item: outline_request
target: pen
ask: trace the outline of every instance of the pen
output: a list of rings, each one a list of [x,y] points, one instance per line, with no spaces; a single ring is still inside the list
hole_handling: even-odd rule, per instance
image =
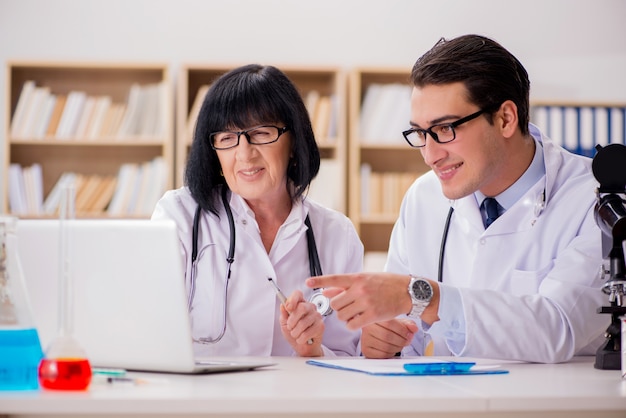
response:
[[[165,383],[168,381],[165,379],[152,379],[136,378],[116,376],[110,376],[106,378],[106,382],[110,384],[121,383],[128,383],[137,385],[141,384],[158,383]]]
[[[268,277],[268,281],[272,284],[275,290],[277,297],[281,302],[281,303],[284,307],[287,299],[275,282],[274,283],[273,279]],[[310,345],[313,344],[313,339],[309,339],[306,343]]]

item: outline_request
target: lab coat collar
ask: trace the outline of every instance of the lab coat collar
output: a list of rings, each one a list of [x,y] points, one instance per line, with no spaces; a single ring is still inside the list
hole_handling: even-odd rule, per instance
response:
[[[293,204],[290,212],[287,218],[277,232],[274,242],[270,251],[270,257],[274,262],[280,259],[283,255],[288,253],[296,244],[301,235],[306,232],[306,227],[304,221],[309,209],[303,204],[301,200],[297,200]],[[232,210],[235,223],[242,229],[261,243],[260,230],[253,211],[242,197],[236,193],[231,193],[229,201]],[[253,226],[254,233],[249,229]]]
[[[557,172],[562,163],[562,156],[555,144],[535,126],[530,123],[529,128],[531,134],[542,151],[546,174],[524,193],[522,197],[501,216],[502,221],[495,223],[485,230],[479,208],[480,203],[473,194],[452,202],[456,215],[467,223],[467,227],[471,228],[485,236],[513,233],[532,228],[543,211],[548,204],[556,179]],[[507,222],[506,218],[515,219],[515,222]]]
[[[551,139],[544,135],[538,127],[532,124],[529,124],[529,130],[531,135],[542,145],[544,162],[546,171],[545,184],[545,199],[544,206],[549,205],[550,199],[553,194],[554,189],[558,172],[563,163],[563,156],[559,148]]]

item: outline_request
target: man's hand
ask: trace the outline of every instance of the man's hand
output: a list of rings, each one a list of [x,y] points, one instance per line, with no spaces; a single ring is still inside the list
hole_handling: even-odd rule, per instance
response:
[[[376,358],[381,359],[394,357],[396,353],[400,352],[405,346],[409,345],[418,329],[416,323],[409,319],[392,319],[387,321],[379,322],[366,326],[362,329],[361,342],[361,350],[364,356],[368,358]]]
[[[311,277],[306,282],[307,286],[313,288],[324,288],[323,294],[331,298],[331,306],[335,311],[339,319],[345,321],[348,329],[355,330],[375,322],[391,319],[399,315],[410,312],[412,304],[407,290],[410,279],[409,275],[405,275],[385,273],[358,273],[354,274],[331,275]]]

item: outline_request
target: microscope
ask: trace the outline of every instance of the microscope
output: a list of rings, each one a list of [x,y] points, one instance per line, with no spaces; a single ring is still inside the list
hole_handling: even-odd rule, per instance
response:
[[[626,270],[624,252],[624,242],[626,238],[626,201],[624,197],[626,193],[626,146],[619,144],[611,144],[604,147],[596,145],[597,152],[592,161],[592,167],[593,175],[600,184],[597,190],[597,201],[594,208],[595,220],[602,232],[609,240],[603,239],[603,255],[608,258],[608,270],[604,264],[602,268],[606,281],[601,290],[608,296],[609,305],[598,308],[598,313],[611,315],[611,322],[605,333],[606,343],[597,350],[594,367],[598,369],[617,370],[621,369],[621,317],[626,315],[625,297],[626,291]]]

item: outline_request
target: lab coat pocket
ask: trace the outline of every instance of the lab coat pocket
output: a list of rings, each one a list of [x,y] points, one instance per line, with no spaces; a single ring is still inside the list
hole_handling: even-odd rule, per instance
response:
[[[537,294],[541,283],[553,267],[553,263],[550,264],[538,270],[529,271],[523,270],[514,270],[511,275],[510,288],[510,293],[517,296],[526,295]]]

